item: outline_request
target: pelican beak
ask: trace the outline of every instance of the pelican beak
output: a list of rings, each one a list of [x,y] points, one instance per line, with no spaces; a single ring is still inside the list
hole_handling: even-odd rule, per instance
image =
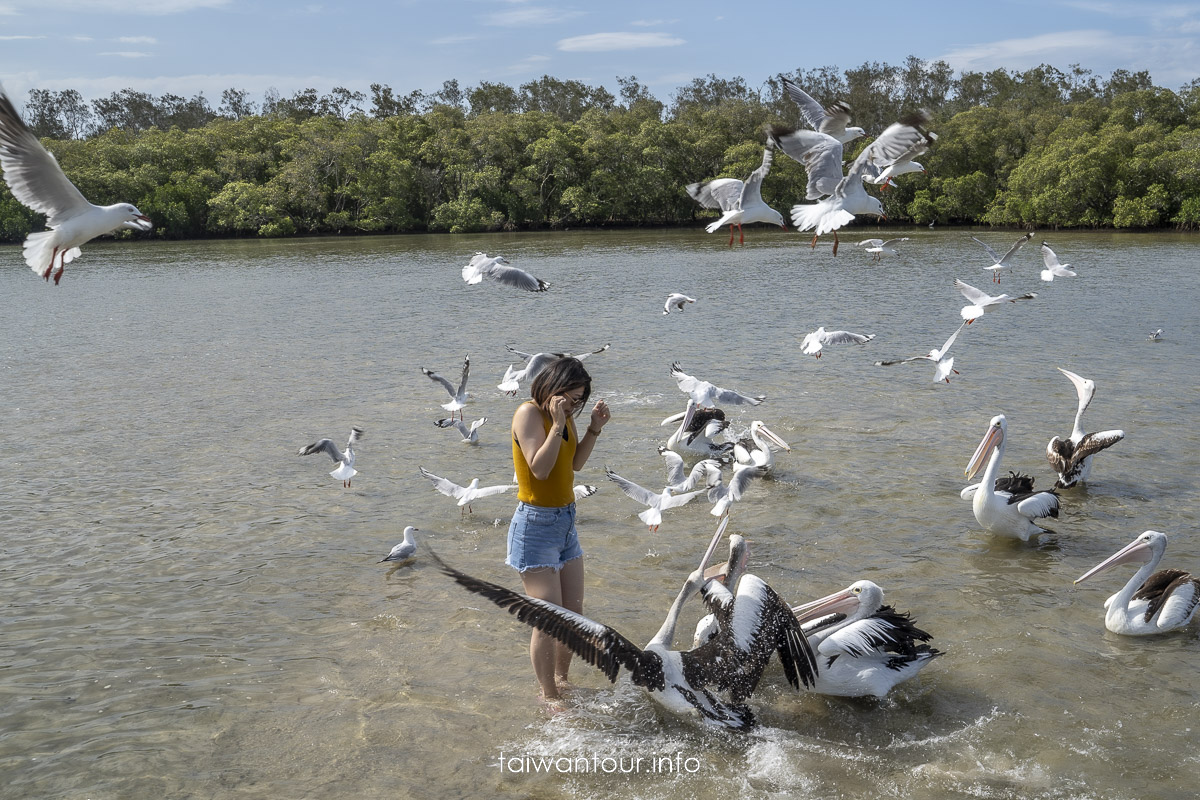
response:
[[[797,620],[802,625],[825,616],[837,613],[848,614],[857,608],[859,604],[859,597],[848,590],[842,590],[806,604],[793,607],[791,609]]]
[[[991,425],[983,438],[965,470],[965,474],[968,479],[973,479],[978,472],[985,466],[992,452],[1001,442],[1003,438],[1003,433],[999,425]]]
[[[764,425],[759,426],[759,433],[778,447],[791,453],[791,449],[789,445]]]
[[[1117,565],[1132,562],[1148,562],[1153,556],[1150,545],[1139,538],[1126,546],[1093,568],[1077,579],[1072,583],[1077,584],[1097,574]]]

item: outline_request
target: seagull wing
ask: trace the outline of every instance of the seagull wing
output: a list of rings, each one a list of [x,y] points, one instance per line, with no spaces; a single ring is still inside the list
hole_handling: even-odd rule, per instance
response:
[[[946,353],[955,341],[960,332],[965,328],[965,323],[962,323],[950,337],[946,341],[942,347],[937,352],[937,358],[939,359],[945,356]]]
[[[463,438],[467,438],[469,432],[465,424],[461,420],[448,418],[439,419],[434,422],[435,426],[442,428],[457,428]],[[474,429],[474,424],[471,429]]]
[[[514,483],[509,485],[496,485],[483,487],[479,487],[469,492],[471,500],[479,498],[487,497],[503,493],[517,487]]]
[[[839,101],[825,108],[796,84],[785,78],[783,82],[786,92],[799,107],[802,115],[807,123],[815,130],[830,136],[837,137],[844,133],[850,119],[850,107],[846,103]]]
[[[769,172],[773,161],[773,146],[769,146],[764,149],[762,162],[760,166],[750,174],[744,183],[738,202],[739,208],[745,208],[748,200],[752,201],[756,199],[761,201],[761,184]]]
[[[623,492],[636,501],[647,506],[654,506],[660,499],[661,495],[653,492],[633,482],[618,475],[606,467],[605,471],[608,478],[617,484]]]
[[[332,440],[327,438],[323,438],[315,443],[301,449],[298,454],[301,455],[309,455],[317,453],[325,453],[331,457],[334,462],[341,462],[344,458],[343,454]]]
[[[1033,232],[1031,231],[1016,241],[1003,256],[998,261],[998,263],[1008,267],[1007,260],[1017,252],[1027,242],[1034,236]]]
[[[464,396],[469,374],[469,355],[464,360],[460,384],[459,385],[457,391],[452,393],[455,398]]]
[[[921,142],[929,142],[924,126],[929,123],[929,115],[923,112],[918,112],[906,116],[891,125],[858,155],[847,174],[847,181],[851,176],[860,181],[872,168],[881,169],[893,164]]]
[[[765,395],[750,396],[741,393],[734,390],[716,387],[714,398],[719,402],[730,404],[741,405],[745,404],[754,405],[761,404],[765,399]]]
[[[835,138],[819,132],[800,129],[789,129],[773,125],[768,130],[768,136],[777,148],[804,166],[808,174],[806,199],[817,199],[831,194],[843,177],[842,166],[843,144]]]
[[[455,388],[443,377],[426,368],[421,367],[421,372],[434,381],[442,385],[451,398],[455,398],[456,396]]]
[[[987,244],[975,237],[971,237],[972,240],[983,246],[993,260],[994,264],[999,264],[1001,260],[1000,256]]]
[[[958,279],[955,279],[955,286],[968,301],[975,305],[983,306],[988,304],[994,298],[984,292]]]
[[[1048,245],[1043,242],[1041,246],[1041,252],[1045,268],[1051,270],[1062,266],[1056,254]]]
[[[4,90],[0,87],[0,166],[13,197],[34,211],[46,215],[48,227],[55,227],[93,207],[65,175],[52,154],[46,150],[20,117]]]
[[[683,458],[677,453],[662,446],[660,452],[666,462],[667,476],[667,485],[675,490],[685,490],[683,484],[687,476],[685,473]]]
[[[874,334],[859,334],[841,330],[836,331],[827,331],[823,339],[824,344],[833,345],[851,343],[864,344],[877,336]]]
[[[432,481],[435,488],[440,492],[456,499],[461,499],[464,495],[466,491],[465,487],[458,485],[447,479],[436,475],[421,467],[420,472],[423,476]]]
[[[691,184],[686,187],[686,191],[701,205],[706,208],[718,209],[724,212],[737,208],[743,192],[744,184],[742,180],[731,178],[722,178],[695,184]]]
[[[486,268],[485,273],[488,278],[501,284],[532,292],[543,292],[549,287],[548,283],[535,277],[527,271],[514,267],[501,265],[497,263]]]
[[[506,349],[524,361],[528,361],[534,354],[524,352],[517,350],[510,345],[506,345]]]

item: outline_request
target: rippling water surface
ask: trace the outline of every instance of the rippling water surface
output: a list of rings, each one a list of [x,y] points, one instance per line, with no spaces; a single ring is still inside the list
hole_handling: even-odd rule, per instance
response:
[[[1042,233],[1080,276],[1043,285],[1036,245],[1025,248],[1001,288],[1040,296],[990,313],[958,337],[953,384],[934,384],[928,362],[880,369],[873,361],[922,353],[943,343],[959,322],[954,276],[991,291],[984,252],[961,230],[911,231],[902,256],[874,266],[846,240],[837,258],[791,234],[754,229],[740,248],[698,231],[89,245],[56,289],[30,275],[14,247],[1,250],[3,449],[0,676],[0,795],[15,797],[495,797],[1098,798],[1192,797],[1200,776],[1197,630],[1139,641],[1106,633],[1101,603],[1133,573],[1127,566],[1073,588],[1073,579],[1149,527],[1172,536],[1165,563],[1200,571],[1197,525],[1197,248],[1194,236]],[[794,448],[733,512],[732,527],[752,541],[751,568],[794,603],[870,578],[932,634],[945,655],[882,702],[793,694],[774,666],[751,702],[763,725],[751,735],[726,734],[664,714],[623,676],[615,686],[578,661],[571,674],[580,687],[566,712],[549,716],[537,702],[524,625],[440,576],[427,557],[395,570],[378,562],[411,523],[421,529],[419,546],[478,576],[519,589],[518,575],[502,564],[512,496],[484,499],[466,516],[418,475],[418,464],[460,482],[507,483],[512,471],[507,428],[517,402],[494,388],[511,360],[504,348],[583,351],[608,343],[612,350],[585,362],[614,415],[581,477],[601,492],[579,503],[589,614],[638,642],[649,640],[715,527],[701,502],[670,512],[657,535],[637,522],[637,507],[604,478],[604,465],[648,486],[662,482],[660,420],[684,407],[667,367],[675,360],[697,377],[770,398],[755,410],[730,412],[736,428],[762,418]],[[1055,532],[1027,545],[982,533],[960,493],[965,465],[994,413],[1009,416],[1006,465],[1053,483],[1043,452],[1050,437],[1071,432],[1075,393],[1056,365],[1097,381],[1087,429],[1125,428],[1126,439],[1097,458],[1090,486],[1066,494]],[[477,448],[434,426],[444,396],[417,368],[424,365],[453,379],[471,354],[469,419],[488,416]],[[544,296],[462,283],[458,271],[475,249],[501,253],[553,284]],[[325,435],[343,442],[352,424],[367,429],[351,490],[328,476],[329,460],[297,457],[296,449]],[[819,360],[798,353],[799,337],[818,325],[879,334],[869,345],[832,348]],[[684,314],[660,314],[671,290],[699,298]],[[680,642],[702,612],[696,602],[685,612]],[[1002,251],[1016,234],[978,233]]]

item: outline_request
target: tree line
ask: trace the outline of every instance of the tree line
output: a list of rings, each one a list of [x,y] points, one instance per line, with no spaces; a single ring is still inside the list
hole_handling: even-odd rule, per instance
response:
[[[1117,70],[1105,80],[1074,64],[1065,72],[1045,64],[1029,71],[954,72],[946,63],[909,57],[900,67],[872,61],[850,70],[825,67],[783,73],[753,87],[742,78],[696,77],[663,103],[633,76],[618,78],[619,93],[549,76],[515,87],[486,81],[466,90],[448,80],[438,92],[401,94],[375,83],[367,95],[339,87],[324,95],[310,88],[285,98],[270,89],[259,105],[243,90],[227,89],[215,111],[203,96],[150,95],[127,89],[88,103],[75,91],[32,90],[23,115],[86,197],[98,203],[131,201],[156,222],[155,235],[173,238],[426,231],[458,232],[596,226],[690,225],[710,216],[687,196],[682,187],[705,179],[747,176],[762,160],[764,124],[799,125],[799,112],[782,88],[786,76],[824,103],[845,99],[868,136],[847,145],[847,160],[903,112],[922,107],[931,113],[938,140],[920,159],[928,171],[904,177],[881,197],[890,222],[1056,227],[1200,228],[1200,78],[1174,91],[1153,85],[1148,73]],[[805,170],[790,159],[777,157],[762,190],[765,201],[784,212],[805,197]],[[16,241],[44,222],[0,187],[0,240]]]

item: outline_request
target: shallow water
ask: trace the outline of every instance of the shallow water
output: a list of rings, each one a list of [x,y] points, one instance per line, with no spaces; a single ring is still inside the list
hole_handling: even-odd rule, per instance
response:
[[[188,243],[91,243],[55,289],[28,273],[15,247],[0,250],[8,312],[1,321],[3,456],[0,676],[0,794],[15,797],[492,797],[1101,798],[1190,797],[1199,778],[1197,630],[1140,641],[1106,633],[1101,603],[1133,573],[1127,566],[1073,588],[1073,579],[1149,527],[1172,536],[1165,563],[1200,571],[1196,523],[1198,463],[1195,238],[1176,234],[1041,233],[1080,277],[1041,283],[1037,246],[1026,247],[1000,289],[1040,295],[988,314],[958,337],[953,383],[934,384],[929,363],[876,368],[873,361],[919,354],[942,344],[959,323],[954,276],[990,291],[986,256],[965,230],[910,231],[901,256],[875,266],[846,239],[837,257],[792,235],[755,228],[742,248],[692,230]],[[417,474],[418,464],[459,482],[506,483],[512,475],[507,426],[517,402],[494,389],[516,349],[584,351],[611,342],[612,349],[585,362],[614,415],[581,477],[601,492],[579,503],[589,614],[637,641],[648,641],[715,528],[706,503],[673,510],[656,535],[637,522],[635,505],[604,478],[604,465],[650,487],[662,480],[660,421],[685,403],[667,372],[672,361],[717,384],[769,396],[756,410],[730,412],[736,428],[762,418],[794,448],[733,512],[732,527],[752,542],[751,569],[796,603],[869,577],[933,636],[945,655],[882,702],[793,694],[773,667],[751,703],[763,725],[751,735],[728,734],[664,714],[623,676],[615,686],[580,661],[571,674],[580,687],[566,712],[548,716],[536,699],[524,625],[446,580],[426,557],[396,569],[378,562],[410,523],[421,529],[418,546],[479,577],[520,588],[502,559],[512,496],[483,499],[467,517]],[[1090,486],[1067,494],[1053,533],[1027,545],[982,533],[960,493],[965,465],[994,413],[1009,416],[1006,464],[1051,485],[1045,442],[1071,431],[1075,390],[1054,366],[1076,370],[1099,385],[1084,426],[1125,429],[1127,438],[1097,458]],[[454,380],[471,354],[469,419],[488,416],[477,448],[432,425],[444,396],[417,368],[424,365]],[[458,270],[474,250],[500,252],[553,285],[543,296],[462,283]],[[352,424],[366,429],[351,490],[328,476],[329,462],[295,453],[324,435],[342,442]],[[879,334],[869,345],[833,347],[819,360],[798,353],[799,338],[818,325]],[[682,314],[661,315],[669,291],[699,298]],[[1002,251],[1016,233],[974,232]],[[701,606],[691,604],[677,641],[687,641]]]

